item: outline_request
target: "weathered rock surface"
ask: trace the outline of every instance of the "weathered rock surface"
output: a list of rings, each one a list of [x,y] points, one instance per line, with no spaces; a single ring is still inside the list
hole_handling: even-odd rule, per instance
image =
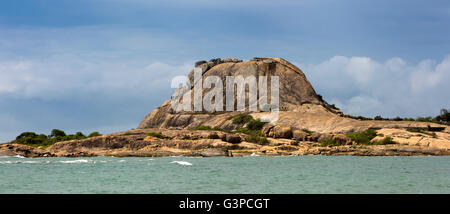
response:
[[[355,131],[361,131],[371,128],[377,129],[386,128],[403,128],[414,127],[427,128],[428,126],[437,127],[442,127],[448,132],[449,128],[443,125],[422,122],[406,121],[391,121],[359,120],[348,117],[338,110],[333,109],[316,93],[303,72],[298,68],[284,59],[278,58],[255,58],[249,61],[215,59],[208,62],[198,63],[198,67],[202,68],[203,79],[213,75],[220,77],[224,83],[227,76],[241,76],[246,77],[251,75],[260,76],[279,76],[280,85],[279,96],[279,101],[280,107],[279,118],[273,125],[289,126],[294,130],[300,130],[305,129],[320,133],[343,133]],[[235,129],[237,126],[231,123],[231,118],[240,112],[230,112],[226,111],[218,112],[183,112],[175,113],[171,107],[171,100],[165,102],[158,108],[154,110],[145,117],[138,127],[138,129],[149,128],[176,128],[193,129],[200,125],[221,128],[227,130]],[[258,111],[249,113],[255,118],[260,118],[266,116],[267,112]],[[193,70],[188,76],[193,80]],[[208,89],[203,89],[203,95],[210,90]],[[248,107],[248,98],[245,99]],[[224,110],[227,102],[224,101]],[[236,104],[236,97],[234,101]]]

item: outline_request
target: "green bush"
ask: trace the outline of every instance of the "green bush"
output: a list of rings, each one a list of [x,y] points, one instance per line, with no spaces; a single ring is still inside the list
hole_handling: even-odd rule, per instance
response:
[[[359,144],[369,144],[370,140],[377,136],[376,131],[373,129],[368,129],[368,130],[361,132],[357,132],[347,133],[346,135],[353,141]]]
[[[261,130],[265,123],[266,122],[261,122],[261,121],[259,118],[255,120],[253,119],[252,119],[248,122],[246,127],[251,130]]]
[[[249,142],[250,142],[262,145],[267,145],[269,143],[266,137],[262,137],[259,135],[247,135],[246,137],[246,141]]]
[[[237,115],[232,118],[232,123],[234,124],[243,125],[251,121],[252,119],[253,121],[253,117],[251,115],[242,113]]]
[[[339,110],[341,110],[339,108],[334,105],[336,104],[331,104],[329,105],[332,109]]]
[[[88,137],[89,138],[94,137],[101,136],[103,135],[98,132],[93,132],[89,134]]]
[[[78,132],[74,134],[67,135],[64,131],[57,129],[53,129],[50,134],[51,135],[39,134],[39,135],[33,132],[24,132],[22,133],[18,136],[16,138],[12,143],[14,143],[28,145],[36,147],[48,147],[54,144],[55,143],[62,141],[75,140],[85,139],[87,138],[82,132]],[[88,136],[95,135],[101,135],[97,132],[93,132]]]
[[[151,133],[147,133],[144,135],[154,137],[162,139],[165,138],[162,134],[161,132],[149,132]]]
[[[56,137],[65,137],[66,135],[67,134],[63,131],[58,129],[54,129],[50,132],[52,133],[48,136],[51,138]]]
[[[211,130],[213,129],[209,126],[202,125],[198,126],[195,130]]]
[[[77,132],[74,136],[74,138],[79,139],[83,139],[88,138],[81,132]]]
[[[440,123],[450,125],[450,109],[446,110],[448,109],[441,109],[440,115],[435,118],[435,120],[439,122]]]

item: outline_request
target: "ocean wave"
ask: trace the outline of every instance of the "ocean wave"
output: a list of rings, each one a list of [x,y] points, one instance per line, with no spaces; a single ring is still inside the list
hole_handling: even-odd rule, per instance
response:
[[[13,156],[0,156],[0,158],[27,158],[25,157],[20,155],[17,155]]]
[[[40,161],[0,161],[0,164],[30,164],[41,163]]]
[[[173,161],[170,163],[177,163],[177,164],[189,166],[192,165],[192,164],[186,161]]]
[[[59,161],[59,162],[64,163],[87,163],[90,161],[86,159],[78,159],[76,160],[63,161]]]
[[[14,163],[16,162],[10,161],[0,161],[0,164],[9,164]]]

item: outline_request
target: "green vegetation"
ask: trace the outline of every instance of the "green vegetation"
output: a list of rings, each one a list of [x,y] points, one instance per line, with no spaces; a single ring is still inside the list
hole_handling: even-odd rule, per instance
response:
[[[240,128],[233,132],[236,133],[243,133],[247,135],[246,137],[246,141],[263,145],[269,144],[267,138],[262,136],[261,130],[265,123],[258,119],[255,120],[251,115],[245,114],[240,114],[233,117],[233,124],[245,125],[245,127]]]
[[[450,109],[441,109],[440,115],[435,118],[438,122],[443,124],[450,125]]]
[[[260,133],[260,132],[258,133],[253,133],[247,136],[246,139],[247,142],[250,142],[262,145],[267,145],[269,142],[266,137],[262,137]]]
[[[164,134],[163,136],[161,132],[152,132],[144,134],[147,136],[154,137],[162,139],[166,138],[164,136]]]
[[[347,133],[346,135],[353,141],[359,144],[366,144],[366,145],[370,144],[370,141],[377,136],[376,131],[373,129],[368,129],[368,130],[361,132],[357,132]]]
[[[242,113],[237,115],[232,118],[232,123],[235,124],[242,125],[246,124],[252,120],[253,120],[253,117],[251,115]]]
[[[413,127],[408,127],[410,128],[405,129],[410,132],[414,132],[424,134],[429,135],[433,137],[436,137],[436,134],[432,132],[432,133],[424,131],[424,130],[419,128]]]
[[[74,134],[71,134],[67,135],[64,131],[57,129],[53,129],[50,134],[51,135],[39,134],[39,135],[33,132],[24,132],[17,136],[15,140],[10,143],[14,143],[28,145],[35,147],[48,147],[58,142],[72,140],[77,140],[84,139],[92,137],[101,136],[101,134],[97,132],[93,132],[86,137],[82,132],[78,132]]]
[[[265,123],[260,120],[259,118],[257,119],[256,120],[252,118],[249,122],[248,122],[246,127],[251,130],[261,130]]]
[[[209,126],[202,125],[198,126],[195,130],[211,130],[213,129]]]
[[[329,105],[332,109],[339,110],[341,110],[339,108],[334,105],[336,104],[331,104]]]
[[[93,132],[89,134],[88,137],[88,138],[92,137],[103,136],[98,132]]]
[[[435,117],[427,116],[429,117],[417,117],[416,119],[412,118],[403,118],[396,116],[398,117],[392,118],[384,118],[381,116],[375,116],[373,119],[371,118],[361,116],[353,117],[351,117],[355,119],[366,120],[381,120],[400,121],[409,121],[426,122],[435,123],[439,124],[450,125],[450,109],[441,109],[440,113],[441,114]]]

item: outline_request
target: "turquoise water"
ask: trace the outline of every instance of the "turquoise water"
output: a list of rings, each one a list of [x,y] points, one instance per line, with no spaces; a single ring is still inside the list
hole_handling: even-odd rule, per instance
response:
[[[290,156],[288,157],[240,157],[228,158],[224,157],[212,158],[173,157],[155,158],[125,158],[105,157],[83,158],[36,158],[0,157],[0,193],[450,193],[450,157],[363,157],[341,156]]]

